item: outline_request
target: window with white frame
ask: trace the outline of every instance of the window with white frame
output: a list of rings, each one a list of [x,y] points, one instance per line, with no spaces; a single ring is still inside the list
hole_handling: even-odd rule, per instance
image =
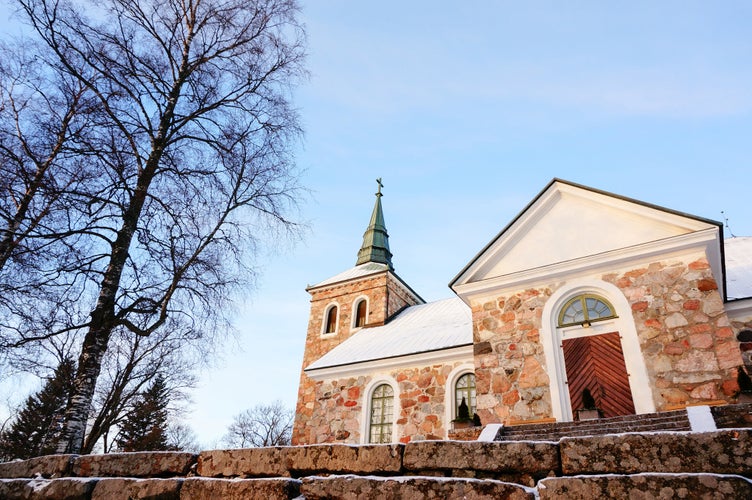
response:
[[[336,333],[337,329],[338,317],[338,308],[336,304],[333,304],[328,307],[324,316],[324,320],[323,331],[324,334],[332,334]]]
[[[454,416],[456,419],[459,415],[459,408],[462,403],[463,399],[468,407],[470,418],[476,413],[476,392],[475,375],[472,373],[465,373],[458,378],[455,384],[455,393]]]
[[[392,443],[392,430],[394,407],[394,389],[388,384],[381,384],[374,389],[371,398],[369,428],[369,443]]]
[[[614,308],[605,298],[592,294],[582,294],[574,297],[565,303],[561,309],[558,320],[558,326],[561,327],[578,325],[589,326],[593,322],[614,318],[616,317]]]
[[[367,318],[367,300],[364,298],[360,298],[356,303],[354,309],[354,316],[353,327],[358,328],[365,326]]]

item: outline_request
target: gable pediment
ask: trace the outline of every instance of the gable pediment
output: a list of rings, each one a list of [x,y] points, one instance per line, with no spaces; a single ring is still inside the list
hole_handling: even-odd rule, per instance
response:
[[[528,271],[655,242],[665,241],[699,231],[717,228],[718,223],[555,179],[456,277],[451,286],[477,282]]]

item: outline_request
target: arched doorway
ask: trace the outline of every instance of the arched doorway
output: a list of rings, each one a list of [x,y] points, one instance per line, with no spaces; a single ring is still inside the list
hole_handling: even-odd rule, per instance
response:
[[[588,281],[586,286],[581,282],[562,287],[549,298],[543,312],[544,317],[542,339],[550,382],[552,413],[558,421],[575,421],[578,409],[583,408],[582,396],[585,389],[589,391],[604,417],[654,412],[655,408],[646,369],[629,304],[621,291],[607,283]]]
[[[577,410],[586,408],[589,404],[582,400],[589,394],[603,417],[609,417],[634,414],[635,410],[619,332],[597,333],[591,332],[592,324],[615,318],[616,314],[613,307],[605,298],[592,294],[580,294],[566,302],[560,311],[558,323],[559,328],[574,327],[569,330],[570,338],[562,338],[562,348],[572,414],[577,418]]]

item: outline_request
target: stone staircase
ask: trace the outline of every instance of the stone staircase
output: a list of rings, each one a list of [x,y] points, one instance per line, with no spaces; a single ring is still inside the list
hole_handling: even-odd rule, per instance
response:
[[[504,427],[494,440],[499,441],[557,441],[564,437],[585,436],[594,436],[608,434],[630,433],[635,432],[644,433],[648,432],[691,431],[690,422],[686,410],[674,411],[649,414],[632,415],[573,422],[562,422],[531,424],[523,424]]]
[[[204,451],[198,454],[179,452],[143,452],[96,455],[54,455],[0,464],[0,500],[128,500],[132,499],[187,500],[226,499],[300,500],[405,499],[415,500],[443,498],[546,500],[600,500],[604,498],[672,498],[733,499],[752,498],[752,405],[730,405],[711,409],[718,430],[686,432],[690,419],[696,428],[703,427],[696,410],[685,411],[571,423],[506,428],[504,441],[417,441],[404,444],[364,445],[324,444],[317,445]]]

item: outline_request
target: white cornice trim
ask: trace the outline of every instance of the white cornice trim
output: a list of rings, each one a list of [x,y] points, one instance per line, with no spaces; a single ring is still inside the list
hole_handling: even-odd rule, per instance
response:
[[[741,320],[747,318],[752,317],[752,297],[747,299],[740,299],[725,303],[725,309],[729,319],[736,320]]]
[[[429,366],[436,363],[473,360],[473,345],[466,345],[457,347],[391,358],[384,358],[343,365],[310,370],[303,370],[310,378],[317,381],[321,380],[364,375],[400,368],[416,366]]]
[[[583,199],[638,216],[644,217],[663,223],[682,227],[691,233],[705,230],[710,227],[718,229],[719,223],[651,204],[557,179],[554,179],[535,199],[476,256],[449,284],[454,291],[468,283],[476,273],[481,272],[494,260],[501,249],[514,246],[526,233],[528,228],[537,224],[550,208],[565,196]]]
[[[517,290],[538,283],[549,284],[564,277],[592,271],[614,269],[631,261],[650,260],[656,256],[663,258],[693,250],[709,250],[708,257],[720,288],[724,285],[720,276],[721,268],[719,250],[711,246],[713,242],[718,242],[718,228],[712,227],[703,230],[589,256],[479,281],[454,286],[454,290],[467,304],[470,296],[480,296],[492,290],[494,294],[509,290]]]

